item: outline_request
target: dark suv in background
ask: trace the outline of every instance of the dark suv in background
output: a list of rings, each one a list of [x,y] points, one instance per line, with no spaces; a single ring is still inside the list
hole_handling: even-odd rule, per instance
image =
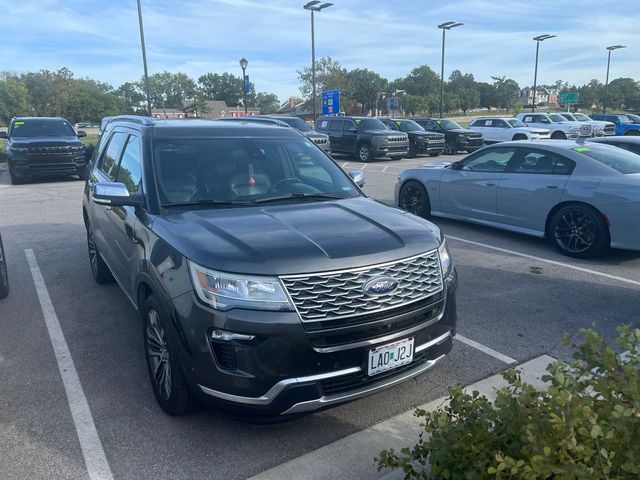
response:
[[[143,323],[141,335],[153,389],[160,406],[171,415],[189,412],[195,398],[242,415],[268,416],[298,414],[332,406],[385,389],[428,370],[451,350],[456,329],[456,273],[439,228],[425,220],[366,197],[353,180],[330,158],[293,129],[255,123],[152,120],[144,117],[115,117],[108,125],[84,191],[83,210],[92,275],[99,284],[115,279],[139,313]]]
[[[412,119],[426,130],[444,134],[445,138],[444,153],[450,155],[456,154],[460,150],[464,150],[471,153],[482,147],[484,143],[483,135],[472,130],[463,128],[453,120],[445,119],[421,118]]]
[[[428,132],[421,126],[412,120],[408,119],[380,119],[389,129],[406,133],[408,135],[410,144],[408,158],[414,158],[420,153],[424,153],[429,155],[435,157],[443,153],[445,141],[444,134],[433,132]]]
[[[352,155],[356,154],[361,162],[368,162],[376,158],[389,158],[398,160],[408,155],[409,147],[409,142],[407,134],[389,130],[379,119],[370,117],[331,117],[325,116],[318,119],[315,126],[318,131],[329,135],[332,152]]]
[[[16,117],[11,120],[8,132],[0,132],[0,138],[6,138],[9,173],[13,184],[19,184],[36,177],[56,175],[77,175],[83,180],[87,163],[85,145],[78,139],[87,135],[82,131],[76,132],[65,119],[58,117]]]

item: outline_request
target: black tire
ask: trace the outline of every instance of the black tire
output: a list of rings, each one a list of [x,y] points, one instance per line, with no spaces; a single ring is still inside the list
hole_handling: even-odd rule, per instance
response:
[[[431,152],[427,154],[431,157],[438,157],[440,154],[441,153]]]
[[[513,136],[512,140],[515,141],[527,140],[527,136],[523,134],[517,134]]]
[[[3,299],[7,297],[9,293],[9,285],[7,267],[5,254],[1,236],[0,239],[0,299]]]
[[[610,246],[610,234],[603,215],[592,207],[582,204],[573,204],[560,208],[553,216],[549,224],[548,236],[558,250],[565,255],[577,258],[587,258],[597,256],[603,253]]]
[[[417,146],[414,142],[410,142],[409,149],[408,153],[407,158],[416,158],[418,154],[418,150]]]
[[[108,284],[114,282],[114,278],[109,268],[102,258],[97,245],[96,244],[90,225],[87,225],[87,244],[91,268],[93,279],[99,284]]]
[[[357,152],[357,156],[359,160],[366,163],[370,162],[373,158],[373,154],[371,144],[364,142],[358,145]]]
[[[19,177],[15,174],[12,167],[11,166],[11,162],[9,162],[9,173],[12,186],[13,185],[19,185],[25,183],[26,178]]]
[[[565,133],[560,131],[557,131],[553,132],[550,138],[553,139],[559,140],[563,140],[567,139],[567,137]]]
[[[156,400],[164,412],[173,416],[183,415],[192,411],[194,406],[194,397],[188,384],[182,367],[179,358],[175,337],[172,333],[170,322],[164,308],[152,294],[146,300],[140,312],[143,320],[143,338],[145,353],[150,379]]]
[[[426,218],[430,215],[430,201],[426,189],[422,183],[414,180],[411,180],[402,185],[399,195],[399,207],[415,215]]]
[[[457,142],[449,140],[448,139],[445,143],[444,148],[444,154],[449,155],[455,155],[458,151],[458,146]]]

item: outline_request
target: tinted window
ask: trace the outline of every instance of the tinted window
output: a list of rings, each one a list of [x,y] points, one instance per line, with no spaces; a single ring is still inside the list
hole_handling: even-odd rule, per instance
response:
[[[575,163],[571,160],[555,154],[551,152],[537,151],[527,151],[523,157],[516,161],[513,169],[513,173],[536,174],[570,175],[575,167]]]
[[[400,130],[399,125],[392,121],[386,121],[384,122],[383,122],[389,129],[398,131]],[[400,124],[400,122],[397,123]]]
[[[470,126],[477,127],[483,127],[487,125],[487,120],[474,120],[470,125]]]
[[[514,155],[514,150],[510,149],[494,149],[492,150],[486,151],[473,158],[464,161],[462,169],[466,171],[489,172],[503,172]]]
[[[555,122],[562,122],[569,121],[565,117],[559,114],[551,113],[553,114],[550,114],[551,119]]]
[[[342,130],[342,124],[343,124],[342,120],[331,120],[329,123],[329,127],[332,133],[333,132],[341,132]]]
[[[508,128],[508,124],[503,120],[499,119],[497,120],[493,120],[492,123],[494,127],[501,128]]]
[[[405,120],[403,121],[397,121],[396,120],[395,125],[399,127],[401,131],[406,132],[420,131],[424,131],[424,128],[413,120]]]
[[[130,136],[122,156],[122,158],[117,176],[117,181],[123,183],[131,194],[137,192],[140,184],[141,176],[141,160],[140,139],[135,136]]]
[[[102,158],[99,169],[112,180],[114,180],[119,158],[127,136],[126,134],[119,132],[115,132],[111,138],[108,146]]]
[[[16,120],[12,123],[10,135],[13,137],[48,137],[71,136],[77,136],[72,127],[65,120],[57,119],[24,119],[22,120]]]
[[[304,132],[312,130],[311,129],[304,120],[299,118],[285,117],[282,118],[276,118],[277,120],[282,121],[292,127]]]
[[[448,130],[461,129],[462,127],[454,121],[446,119],[440,119],[434,121],[444,130]]]
[[[640,143],[628,143],[625,142],[621,143],[616,143],[612,145],[614,145],[637,154],[640,154]]]
[[[367,118],[361,119],[359,118],[354,120],[357,127],[360,131],[367,130],[385,130],[388,128],[379,119],[371,118]],[[347,121],[347,123],[351,123],[353,121]]]
[[[618,148],[603,147],[599,148],[594,148],[578,147],[578,151],[615,170],[623,174],[633,174],[640,173],[640,155]]]
[[[514,128],[522,127],[526,127],[526,125],[524,123],[517,119],[510,119],[506,121]]]

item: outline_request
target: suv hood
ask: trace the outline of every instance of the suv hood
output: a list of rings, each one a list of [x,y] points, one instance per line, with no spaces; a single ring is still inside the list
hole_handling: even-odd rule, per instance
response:
[[[199,264],[212,269],[236,273],[271,275],[295,274],[346,269],[397,260],[435,249],[440,244],[440,231],[436,226],[425,220],[394,208],[386,206],[366,197],[334,201],[316,201],[304,200],[291,204],[190,211],[156,218],[152,226],[154,232],[184,256]]]
[[[479,132],[473,130],[461,128],[457,129],[452,129],[444,131],[441,133],[449,132],[459,134],[478,134]]]
[[[10,141],[13,146],[24,148],[31,147],[43,147],[70,146],[82,145],[82,142],[76,136],[69,136],[65,137],[14,137],[10,138]]]
[[[367,130],[363,131],[369,134],[383,136],[399,136],[405,135],[406,137],[406,133],[402,132],[388,130],[374,129],[370,129],[372,130]]]

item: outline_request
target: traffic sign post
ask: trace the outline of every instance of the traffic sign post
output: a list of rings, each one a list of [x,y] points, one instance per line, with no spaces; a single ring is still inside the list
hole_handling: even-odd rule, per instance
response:
[[[570,104],[577,103],[578,103],[579,99],[579,92],[564,92],[559,95],[559,103],[563,104],[564,103]]]
[[[340,113],[340,90],[337,89],[322,91],[322,115],[334,115]]]

